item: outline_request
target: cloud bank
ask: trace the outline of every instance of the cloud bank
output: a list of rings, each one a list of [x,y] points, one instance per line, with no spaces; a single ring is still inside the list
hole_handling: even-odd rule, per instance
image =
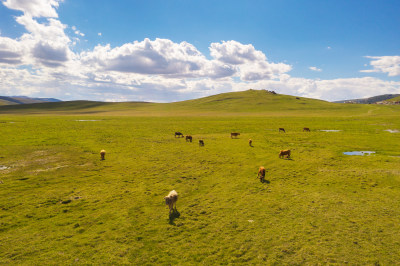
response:
[[[85,99],[107,101],[151,101],[164,102],[184,100],[225,92],[253,89],[267,89],[286,94],[330,100],[339,100],[349,98],[357,98],[395,92],[400,93],[400,83],[380,80],[372,77],[326,80],[316,80],[289,76],[292,66],[282,62],[271,62],[263,51],[258,50],[251,44],[243,44],[233,40],[210,43],[208,55],[203,54],[193,45],[187,42],[177,43],[168,39],[138,40],[115,47],[108,44],[98,45],[87,51],[74,52],[75,42],[86,35],[78,29],[64,24],[58,19],[57,8],[62,1],[54,0],[7,0],[2,3],[8,8],[21,11],[24,13],[14,19],[27,30],[17,40],[0,35],[0,95],[23,95],[39,97],[54,97],[66,100]],[[400,75],[400,56],[395,57],[369,57],[373,69],[362,72],[382,72],[392,76]],[[323,71],[315,67],[309,67],[313,71]],[[66,32],[67,28],[74,35],[70,37]]]

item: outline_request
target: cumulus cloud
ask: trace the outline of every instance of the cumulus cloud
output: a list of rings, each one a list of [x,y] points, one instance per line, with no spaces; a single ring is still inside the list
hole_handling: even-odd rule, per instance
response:
[[[63,0],[6,0],[3,4],[10,9],[18,10],[24,12],[24,13],[33,17],[58,17],[56,9]]]
[[[400,56],[367,56],[365,57],[373,60],[369,63],[373,68],[374,69],[366,70],[361,70],[361,72],[369,73],[376,72],[387,73],[389,77],[390,76],[400,76]]]
[[[1,37],[0,35],[0,64],[4,64],[17,65],[22,63],[22,49],[20,44],[18,41],[5,37]]]
[[[226,64],[235,66],[239,74],[240,72],[240,78],[245,81],[254,81],[264,79],[271,79],[276,78],[280,75],[290,71],[292,66],[282,63],[275,64],[275,63],[268,62],[266,55],[262,52],[255,49],[253,45],[249,44],[245,45],[233,40],[230,41],[224,41],[221,43],[212,43],[210,47],[210,53],[213,58],[218,61]]]
[[[320,72],[323,70],[316,67],[312,66],[308,68],[313,71]]]

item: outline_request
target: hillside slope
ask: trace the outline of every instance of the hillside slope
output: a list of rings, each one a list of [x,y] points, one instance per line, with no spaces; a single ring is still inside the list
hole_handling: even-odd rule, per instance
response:
[[[165,116],[208,115],[267,115],[317,116],[324,116],[333,112],[337,114],[362,114],[366,113],[370,114],[371,110],[377,107],[365,105],[354,105],[335,103],[314,99],[277,94],[264,90],[248,90],[246,91],[224,93],[197,99],[178,102],[168,103],[128,102],[113,103],[86,101],[54,102],[48,103],[26,104],[0,106],[0,114],[50,114],[77,115],[123,115],[146,116]]]

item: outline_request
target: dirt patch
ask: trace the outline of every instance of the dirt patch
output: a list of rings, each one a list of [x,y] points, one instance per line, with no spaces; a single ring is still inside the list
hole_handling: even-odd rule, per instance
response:
[[[383,130],[391,133],[399,133],[400,131],[396,129],[392,130],[393,129],[386,129],[388,130]]]

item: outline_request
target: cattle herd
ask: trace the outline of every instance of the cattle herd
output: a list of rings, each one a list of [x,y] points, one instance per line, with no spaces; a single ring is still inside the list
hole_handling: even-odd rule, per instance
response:
[[[178,198],[178,193],[174,190],[173,190],[165,197],[164,198],[166,203],[169,207],[170,213],[176,211],[176,202]],[[259,178],[261,182],[265,182],[265,177],[266,171],[265,167],[261,166],[260,167],[258,173],[257,178]],[[178,138],[183,138],[185,137],[186,142],[192,142],[193,138],[190,134],[185,136],[180,132],[175,132],[175,137]],[[291,152],[291,150],[281,150],[279,153],[279,158],[290,158]],[[230,138],[238,138],[241,134],[237,132],[232,132],[230,136],[232,137]],[[105,150],[101,150],[100,152],[101,160],[105,160],[105,155],[106,151]],[[199,147],[204,146],[204,140],[200,139],[199,142]],[[304,127],[302,131],[310,132],[310,129],[308,127]],[[283,128],[279,128],[278,132],[282,132],[286,133],[285,129]],[[252,144],[253,143],[252,139],[249,139],[249,146],[253,147]]]

